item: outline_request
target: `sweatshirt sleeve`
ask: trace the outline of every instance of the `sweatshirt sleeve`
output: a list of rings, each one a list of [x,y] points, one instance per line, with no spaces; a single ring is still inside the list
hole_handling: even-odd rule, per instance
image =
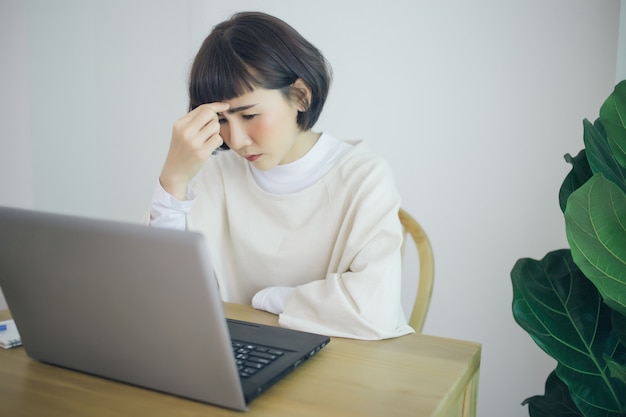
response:
[[[186,230],[187,226],[187,216],[190,212],[197,197],[191,188],[187,189],[187,200],[182,201],[178,200],[170,194],[158,182],[153,195],[150,210],[144,216],[143,223],[155,228],[165,228],[181,230]]]
[[[373,166],[363,166],[360,175],[354,175],[351,182],[355,184],[348,195],[349,207],[345,214],[344,225],[333,252],[335,270],[330,272],[324,279],[298,286],[287,298],[285,308],[279,319],[280,324],[287,327],[338,337],[373,340],[395,337],[415,332],[407,323],[401,304],[401,248],[403,236],[398,214],[400,199],[387,164],[379,162]]]

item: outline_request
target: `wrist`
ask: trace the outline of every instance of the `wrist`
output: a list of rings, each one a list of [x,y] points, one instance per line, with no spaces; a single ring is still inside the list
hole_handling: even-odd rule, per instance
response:
[[[183,201],[187,199],[187,195],[188,181],[179,181],[168,179],[162,175],[159,178],[159,182],[162,188],[168,193],[178,200]]]

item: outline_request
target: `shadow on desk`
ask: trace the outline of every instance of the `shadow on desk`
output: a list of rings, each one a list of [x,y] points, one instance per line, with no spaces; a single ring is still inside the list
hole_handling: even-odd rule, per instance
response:
[[[204,415],[219,416],[261,416],[282,417],[337,415],[344,417],[383,416],[475,416],[480,363],[481,346],[476,343],[417,334],[375,342],[336,338],[322,351],[310,359],[297,371],[287,376],[251,404],[248,412],[241,413],[40,363],[29,358],[22,347],[0,351],[0,415],[21,415],[70,417],[75,416],[103,417],[148,415],[152,417]],[[277,317],[245,306],[225,303],[226,315],[230,318],[277,326]],[[9,319],[11,314],[5,310],[0,312],[0,320]]]

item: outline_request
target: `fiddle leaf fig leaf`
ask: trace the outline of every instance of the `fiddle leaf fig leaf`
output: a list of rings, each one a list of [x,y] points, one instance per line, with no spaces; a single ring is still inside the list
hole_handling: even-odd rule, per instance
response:
[[[600,110],[600,119],[605,127],[607,133],[609,145],[616,159],[622,167],[626,167],[626,80],[617,84],[612,94],[604,102]]]
[[[617,185],[607,179],[601,174],[596,174],[570,196],[565,213],[566,232],[573,259],[588,279],[592,281],[608,305],[622,314],[626,316],[626,196]]]
[[[558,377],[554,371],[548,376],[545,385],[545,394],[541,396],[537,395],[526,399],[521,405],[529,405],[529,415],[532,417],[584,417],[573,402],[569,393],[568,388]]]
[[[616,311],[613,311],[612,318],[612,324],[614,329],[619,337],[622,344],[626,346],[626,316],[621,314]]]
[[[572,164],[572,168],[566,177],[560,189],[559,196],[559,202],[561,210],[564,212],[566,207],[566,203],[569,196],[589,179],[593,176],[589,163],[586,156],[586,152],[583,148],[576,157],[572,157],[569,153],[563,156],[568,163]]]
[[[612,316],[612,324],[613,328],[617,335],[622,345],[626,347],[626,316],[623,315],[614,310],[613,309]],[[612,377],[620,379],[626,385],[626,363],[617,363],[611,360],[607,360]]]
[[[626,384],[626,365],[617,362],[608,357],[605,357],[606,362],[610,372],[610,376],[617,379]]]
[[[618,84],[602,105],[598,119],[593,123],[583,119],[585,148],[575,157],[567,154],[564,159],[573,166],[559,190],[559,205],[564,214],[569,248],[548,253],[541,261],[526,259],[519,259],[511,272],[513,288],[513,315],[516,321],[544,351],[558,362],[557,367],[546,383],[545,395],[530,397],[523,404],[528,404],[531,417],[626,417],[626,79]]]
[[[611,310],[603,301],[597,290],[573,261],[570,250],[564,249],[548,253],[541,261],[525,258],[517,261],[511,273],[513,288],[513,314],[516,321],[533,339],[541,349],[558,361],[556,374],[567,386],[573,401],[585,417],[618,417],[626,413],[626,386],[617,379],[610,377],[605,357],[623,364],[626,359],[626,350],[611,326]]]
[[[568,385],[573,401],[581,412],[586,417],[624,417],[626,414],[626,387],[623,382],[618,379],[611,376],[611,371],[607,362],[603,359],[600,363],[604,364],[602,372],[588,378],[584,381],[579,379],[580,375],[580,371],[569,368],[559,363],[556,369],[557,375]],[[624,353],[622,349],[619,352],[619,361],[624,361]],[[614,359],[610,361],[617,363]]]
[[[626,193],[626,169],[619,164],[610,146],[606,131],[600,119],[597,119],[593,125],[586,118],[583,122],[584,130],[584,139],[586,154],[591,169],[594,174],[602,174],[608,179],[616,184]]]

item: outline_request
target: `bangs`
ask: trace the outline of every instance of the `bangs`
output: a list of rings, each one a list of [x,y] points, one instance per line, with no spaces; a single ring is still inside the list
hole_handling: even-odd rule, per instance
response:
[[[230,19],[216,25],[201,46],[195,58],[191,69],[189,81],[189,111],[203,104],[224,101],[239,97],[258,88],[280,91],[289,102],[296,103],[305,110],[298,112],[297,119],[298,126],[304,130],[311,129],[318,119],[327,97],[331,80],[331,69],[321,52],[290,26],[278,18],[259,12],[245,12],[236,14]],[[306,98],[304,90],[293,87],[297,79],[302,80],[311,91],[310,98]]]
[[[206,53],[198,53],[196,61],[194,61],[190,75],[189,92],[190,103],[189,111],[203,104],[228,100],[252,91],[260,84],[253,71],[236,53],[222,36],[209,36],[200,48]]]

